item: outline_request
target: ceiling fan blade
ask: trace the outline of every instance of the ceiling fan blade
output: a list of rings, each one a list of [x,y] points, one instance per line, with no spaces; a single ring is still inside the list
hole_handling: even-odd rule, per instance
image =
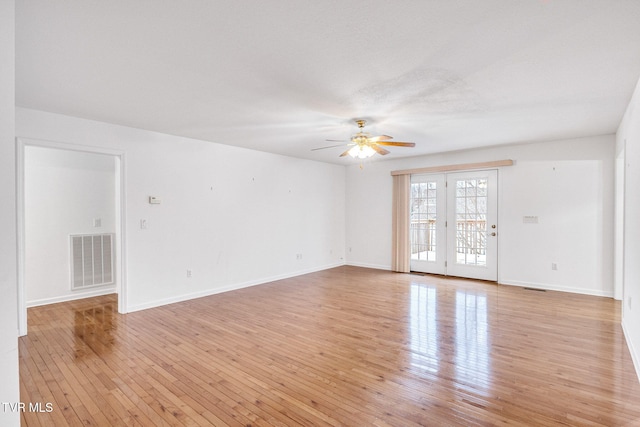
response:
[[[370,143],[371,142],[376,142],[393,139],[393,137],[386,135],[378,135],[380,136],[376,136],[369,138]]]
[[[383,142],[377,142],[377,144],[387,146],[391,146],[410,147],[415,147],[415,143],[411,142],[394,142],[396,141],[391,142],[387,142],[381,141]]]
[[[341,154],[340,155],[339,157],[343,157],[349,154],[350,149],[348,150],[347,150]]]
[[[315,151],[320,150],[332,148],[344,146],[346,144],[339,144],[337,145],[322,147],[311,149],[311,151]]]
[[[333,142],[342,142],[346,143],[351,141],[349,140],[341,140],[331,139],[327,139],[324,141]]]
[[[390,153],[391,152],[381,147],[376,144],[372,144],[369,146],[379,154],[381,155],[385,155]]]

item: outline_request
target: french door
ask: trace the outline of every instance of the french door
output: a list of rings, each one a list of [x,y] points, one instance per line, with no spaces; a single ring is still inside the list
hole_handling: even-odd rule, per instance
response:
[[[449,275],[495,281],[497,276],[497,171],[492,169],[483,171],[412,175],[410,201],[410,224],[411,270],[436,274]]]

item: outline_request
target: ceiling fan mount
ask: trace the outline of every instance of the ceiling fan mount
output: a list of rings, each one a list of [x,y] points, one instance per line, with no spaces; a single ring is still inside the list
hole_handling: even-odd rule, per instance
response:
[[[343,152],[339,157],[343,157],[349,155],[353,157],[362,159],[370,157],[377,153],[381,155],[389,154],[391,152],[380,146],[416,147],[414,142],[403,142],[391,141],[393,137],[386,135],[371,136],[371,134],[363,130],[367,120],[357,119],[355,121],[358,127],[359,131],[351,137],[349,141],[339,140],[326,140],[332,142],[346,142],[350,148]],[[340,144],[332,146],[316,148],[311,151],[338,147],[344,144]]]

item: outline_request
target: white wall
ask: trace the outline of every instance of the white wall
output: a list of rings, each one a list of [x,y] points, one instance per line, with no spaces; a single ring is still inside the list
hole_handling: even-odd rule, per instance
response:
[[[25,283],[27,306],[39,305],[115,292],[116,284],[80,290],[71,291],[69,234],[116,233],[115,157],[106,155],[26,145],[24,154],[25,254]],[[100,219],[101,227],[94,227],[94,219]]]
[[[640,181],[640,82],[639,82],[617,132],[617,145],[619,149],[624,148],[625,159],[624,222],[623,299],[623,318],[622,323],[637,373],[640,379],[640,261],[640,220],[640,193],[637,188]]]
[[[14,18],[15,14],[15,1],[0,1],[0,191],[0,261],[0,332],[0,402],[14,403],[19,401],[18,359],[17,290],[16,286],[17,274],[16,239],[15,156],[14,128],[15,122],[15,56],[14,52],[15,28]],[[9,411],[0,406],[0,426],[19,426],[19,413]]]
[[[391,171],[432,166],[510,159],[516,162],[514,166],[502,168],[499,174],[499,283],[609,296],[613,296],[613,235],[614,135],[542,143],[515,145],[448,153],[423,157],[365,163],[363,170],[356,166],[347,168],[347,264],[389,269],[391,249]],[[524,224],[521,217],[530,215],[539,216],[539,224]],[[558,271],[551,270],[551,262],[557,263]]]
[[[344,264],[345,230],[345,167],[271,154],[32,110],[17,108],[16,113],[16,136],[125,151],[126,195],[127,310],[132,311]],[[148,196],[161,197],[161,205],[149,205]],[[142,219],[147,221],[148,229],[140,229]],[[192,270],[192,278],[187,278],[186,269]]]

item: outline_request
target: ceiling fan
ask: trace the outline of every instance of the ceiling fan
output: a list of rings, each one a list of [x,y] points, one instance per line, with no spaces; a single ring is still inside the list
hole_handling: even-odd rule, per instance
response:
[[[346,142],[350,148],[342,153],[339,157],[343,157],[349,155],[353,157],[362,159],[370,157],[377,153],[381,155],[389,154],[391,152],[380,146],[415,147],[415,143],[411,142],[402,142],[390,141],[393,137],[386,135],[373,136],[369,133],[364,131],[365,120],[359,119],[355,121],[358,126],[359,131],[352,136],[350,140],[333,140],[329,139],[326,141],[335,142]],[[312,151],[338,147],[345,145],[343,144],[312,149]]]

